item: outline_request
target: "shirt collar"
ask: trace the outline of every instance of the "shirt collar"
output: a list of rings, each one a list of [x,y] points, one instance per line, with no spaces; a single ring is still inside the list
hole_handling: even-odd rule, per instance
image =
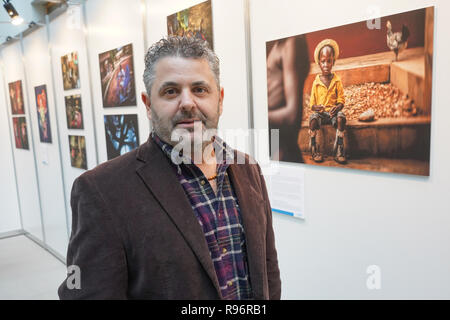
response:
[[[182,154],[182,150],[177,156],[173,146],[163,141],[153,130],[150,136],[161,149],[166,156],[171,160],[172,164],[176,166],[179,174],[181,173],[180,165],[194,165],[190,157]],[[226,170],[227,167],[234,162],[234,149],[232,148],[222,140],[219,136],[215,135],[212,139],[213,139],[213,145],[217,161],[218,168],[222,167]]]

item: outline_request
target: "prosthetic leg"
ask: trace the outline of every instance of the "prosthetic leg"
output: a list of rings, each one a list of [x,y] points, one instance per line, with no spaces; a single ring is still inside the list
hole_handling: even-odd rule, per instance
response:
[[[335,156],[334,159],[336,162],[341,164],[345,164],[347,160],[346,159],[344,145],[344,141],[345,131],[336,130],[336,135],[336,139],[335,139],[333,151]]]
[[[320,144],[316,142],[317,134],[318,130],[311,130],[310,128],[309,132],[310,138],[310,145],[309,145],[311,152],[312,160],[316,162],[321,162],[323,161],[323,157],[320,151]]]

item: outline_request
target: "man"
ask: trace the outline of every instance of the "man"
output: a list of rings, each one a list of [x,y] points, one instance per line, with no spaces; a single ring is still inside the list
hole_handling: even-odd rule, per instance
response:
[[[144,77],[147,92],[142,95],[153,130],[147,142],[135,150],[105,163],[83,174],[75,181],[72,192],[73,227],[67,255],[67,266],[76,265],[80,272],[80,289],[71,289],[70,277],[58,288],[61,299],[280,299],[281,287],[272,223],[271,211],[264,180],[258,164],[249,164],[249,157],[245,156],[245,165],[230,161],[244,155],[228,147],[216,134],[205,141],[196,141],[196,137],[216,128],[222,111],[224,92],[219,83],[219,60],[208,47],[206,42],[195,38],[171,37],[155,43],[146,54]]]
[[[304,162],[297,142],[302,120],[302,103],[304,82],[308,74],[310,65],[309,62],[307,44],[303,35],[291,37],[278,40],[270,44],[267,48],[267,77],[269,129],[274,129],[279,130],[279,147],[278,154],[271,150],[272,158],[288,162]]]

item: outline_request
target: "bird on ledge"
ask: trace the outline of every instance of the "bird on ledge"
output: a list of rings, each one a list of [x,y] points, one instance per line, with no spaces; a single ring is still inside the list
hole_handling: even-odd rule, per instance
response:
[[[395,61],[397,61],[399,52],[407,48],[407,46],[408,42],[407,41],[410,34],[408,27],[404,24],[402,26],[402,31],[400,32],[393,32],[391,22],[388,20],[386,24],[387,30],[387,45],[391,51],[394,51],[395,55]]]

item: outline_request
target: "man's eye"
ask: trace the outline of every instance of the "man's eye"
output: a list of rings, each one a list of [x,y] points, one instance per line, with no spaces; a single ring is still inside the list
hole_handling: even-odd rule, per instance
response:
[[[197,87],[192,90],[196,93],[200,93],[200,94],[208,92],[207,91],[207,89],[203,87]]]
[[[166,95],[172,95],[176,94],[176,90],[173,88],[169,88],[165,90],[164,93]]]

